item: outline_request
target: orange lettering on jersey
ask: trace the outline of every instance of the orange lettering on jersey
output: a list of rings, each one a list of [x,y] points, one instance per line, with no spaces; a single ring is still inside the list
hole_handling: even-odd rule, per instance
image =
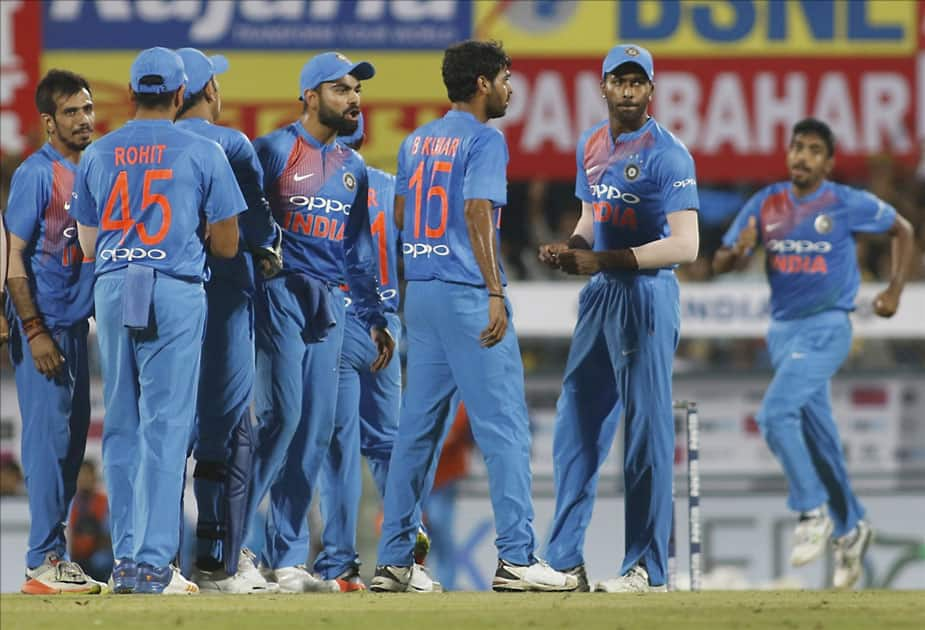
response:
[[[309,235],[311,234],[313,219],[313,215],[304,215],[300,213],[293,213],[290,231],[295,232],[301,232],[302,234]]]
[[[343,240],[344,236],[345,223],[337,221],[338,220],[331,218],[332,226],[329,235],[329,240],[339,241]]]
[[[125,152],[125,147],[116,147],[114,150],[114,158],[116,166],[125,165],[125,158],[124,160]]]
[[[795,254],[785,256],[781,255],[772,255],[770,264],[773,270],[780,273],[791,274],[797,273],[820,274],[827,274],[827,264],[823,255],[810,256],[803,256]]]
[[[813,260],[810,268],[808,273],[816,273],[827,274],[827,265],[825,260],[823,256],[817,254]]]
[[[630,229],[635,230],[637,229],[637,218],[633,207],[624,209],[620,218],[619,226]],[[614,216],[614,224],[616,225],[617,214],[615,211]]]
[[[421,142],[421,138],[419,137],[415,137],[412,145],[412,149],[411,151],[413,155],[414,155],[418,154]]]
[[[326,217],[318,215],[315,219],[312,235],[316,237],[323,238],[327,236],[330,228],[330,220]]]
[[[426,155],[430,153],[430,147],[434,138],[428,136],[424,138],[423,145],[421,149],[421,153]]]
[[[612,211],[611,203],[603,201],[593,203],[594,215],[594,221],[603,223],[609,221]]]
[[[116,147],[114,150],[114,162],[115,166],[120,166],[140,164],[157,164],[161,163],[166,145],[162,144],[152,145],[144,145],[124,147]]]
[[[375,189],[369,186],[368,191],[368,207],[373,208],[378,207],[377,195]]]

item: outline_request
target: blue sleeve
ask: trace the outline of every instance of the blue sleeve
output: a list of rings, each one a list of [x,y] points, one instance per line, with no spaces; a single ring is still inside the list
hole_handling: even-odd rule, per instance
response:
[[[262,187],[264,191],[270,190],[275,184],[284,170],[286,157],[281,154],[268,135],[255,139],[253,144],[258,161],[263,171],[263,178]]]
[[[69,212],[72,217],[80,224],[87,227],[98,227],[100,219],[99,206],[95,197],[91,190],[91,181],[93,166],[94,153],[86,151],[81,159],[75,177],[73,191],[71,197]]]
[[[395,179],[395,195],[400,195],[407,198],[408,188],[408,182],[409,178],[407,166],[407,153],[406,148],[408,144],[408,137],[402,143],[399,149],[397,171]]]
[[[247,206],[239,188],[230,164],[224,152],[218,144],[211,141],[204,140],[200,145],[199,151],[201,156],[199,163],[202,170],[202,187],[203,193],[202,208],[208,223],[215,223],[237,215],[246,210]]]
[[[689,152],[681,147],[675,146],[661,154],[658,176],[658,183],[662,196],[663,210],[666,215],[673,212],[700,208],[694,162]]]
[[[896,216],[896,211],[894,207],[869,192],[853,189],[847,189],[849,192],[846,201],[851,209],[848,215],[852,221],[851,228],[852,232],[877,233],[885,232],[893,226]]]
[[[503,135],[492,127],[475,138],[468,152],[463,187],[463,200],[476,199],[489,199],[496,208],[507,204],[507,184],[506,171],[508,160],[508,150]]]
[[[15,172],[12,179],[7,205],[4,217],[8,231],[28,243],[36,236],[41,222],[43,213],[49,202],[51,193],[51,171],[37,167],[37,162],[24,162]]]
[[[755,217],[756,223],[759,227],[758,232],[758,241],[761,242],[760,217],[760,211],[761,205],[767,196],[766,188],[754,194],[739,212],[723,237],[722,245],[728,248],[732,248],[737,241],[740,233],[747,225],[750,218]]]
[[[365,167],[360,170],[357,178],[356,195],[347,220],[343,242],[347,281],[349,285],[356,316],[369,328],[376,327],[387,328],[377,277],[378,270],[372,240],[368,206],[368,177]]]
[[[244,239],[250,249],[269,248],[273,246],[278,229],[270,211],[269,204],[263,192],[264,174],[254,148],[244,134],[238,134],[235,149],[227,154],[233,171],[248,209],[241,217],[241,226]]]
[[[593,203],[595,200],[588,180],[584,165],[585,153],[585,149],[587,142],[587,136],[583,135],[578,144],[576,151],[576,174],[575,197],[584,202]]]

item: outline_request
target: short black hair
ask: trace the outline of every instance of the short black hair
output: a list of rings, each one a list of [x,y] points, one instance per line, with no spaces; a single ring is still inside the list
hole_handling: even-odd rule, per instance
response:
[[[835,153],[835,137],[829,126],[824,122],[814,118],[806,118],[796,123],[793,128],[791,137],[802,134],[808,134],[815,135],[822,139],[828,151],[828,157],[834,157]]]
[[[56,100],[62,96],[68,98],[84,89],[93,95],[88,82],[83,76],[70,71],[58,69],[51,69],[41,80],[36,88],[35,99],[36,106],[39,113],[54,116],[56,112]]]
[[[205,90],[206,86],[212,84],[212,77],[200,91],[195,93],[190,96],[184,96],[184,100],[177,114],[178,118],[206,99]]]
[[[442,78],[447,90],[448,99],[452,102],[466,102],[474,96],[477,90],[477,80],[481,75],[492,81],[503,68],[510,68],[511,59],[505,52],[500,42],[467,40],[451,46],[445,50],[442,66]]]
[[[134,92],[134,96],[137,106],[147,109],[166,109],[170,106],[174,99],[178,90],[171,90],[173,91],[151,93],[145,92],[144,93]],[[138,80],[141,85],[164,85],[164,79],[158,75],[145,75]]]

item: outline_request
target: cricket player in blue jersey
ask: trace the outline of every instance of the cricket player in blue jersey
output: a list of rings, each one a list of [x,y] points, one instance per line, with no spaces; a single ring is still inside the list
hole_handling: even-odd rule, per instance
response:
[[[21,589],[25,594],[99,593],[102,587],[66,557],[65,525],[85,447],[90,420],[89,379],[87,349],[88,319],[92,312],[93,266],[89,256],[86,261],[78,243],[76,222],[66,213],[81,152],[90,144],[94,125],[94,111],[90,87],[84,78],[68,71],[52,70],[37,85],[36,102],[49,140],[15,170],[5,213],[10,245],[8,280],[11,333],[10,348],[22,421],[21,453],[31,517],[26,560],[26,580]]]
[[[498,43],[466,41],[446,49],[441,73],[453,108],[443,117],[416,130],[403,141],[399,154],[395,206],[396,223],[401,229],[406,289],[405,316],[408,339],[407,386],[389,471],[377,567],[370,589],[383,592],[417,590],[412,580],[414,547],[418,523],[418,505],[431,484],[436,461],[451,422],[450,401],[457,389],[470,412],[473,435],[486,460],[495,522],[499,563],[492,586],[495,590],[566,591],[576,588],[577,578],[557,572],[535,557],[530,462],[530,434],[519,345],[510,321],[509,304],[504,293],[505,278],[498,262],[500,212],[507,199],[506,167],[509,153],[502,133],[486,124],[489,119],[504,116],[511,97],[510,59]]]
[[[283,592],[338,590],[337,584],[316,578],[305,567],[309,550],[308,511],[322,461],[330,446],[334,430],[340,358],[346,318],[342,284],[349,284],[353,311],[377,350],[371,367],[375,372],[389,364],[394,347],[380,297],[368,210],[368,180],[365,163],[358,153],[335,140],[338,134],[352,134],[358,125],[361,82],[374,76],[374,67],[367,62],[352,63],[340,53],[330,52],[315,56],[304,65],[300,77],[300,97],[304,104],[301,119],[254,142],[264,173],[264,189],[274,216],[282,228],[283,269],[277,277],[259,283],[256,301],[256,372],[255,403],[259,427],[252,493],[249,507],[248,548],[262,549],[266,565]],[[270,509],[265,531],[260,525],[256,508],[269,490]]]
[[[130,69],[130,94],[136,105],[135,118],[93,144],[80,162],[70,212],[77,221],[81,247],[96,254],[95,303],[104,390],[103,462],[109,497],[114,558],[112,585],[115,592],[166,594],[198,593],[198,588],[170,564],[178,552],[186,455],[195,419],[206,302],[203,280],[206,274],[206,246],[215,257],[232,258],[238,252],[238,214],[247,208],[224,152],[217,143],[174,126],[187,81],[182,60],[173,50],[152,47],[137,55]]]
[[[558,403],[553,447],[556,508],[547,554],[552,566],[579,577],[582,590],[589,590],[583,555],[584,537],[593,509],[599,469],[610,450],[621,413],[624,417],[625,554],[619,577],[599,582],[595,589],[606,592],[666,591],[668,544],[671,529],[674,428],[672,405],[672,364],[680,333],[679,289],[673,266],[696,259],[699,244],[697,211],[699,207],[693,159],[684,145],[646,113],[654,90],[654,68],[651,53],[636,45],[622,44],[610,49],[603,62],[600,88],[608,108],[608,118],[582,133],[576,150],[576,195],[583,207],[576,228],[567,242],[541,246],[539,259],[568,273],[593,276],[580,295],[578,315]]]
[[[249,210],[238,217],[241,239],[236,256],[229,260],[207,256],[211,277],[205,284],[207,303],[206,332],[203,347],[195,447],[194,488],[198,507],[196,569],[191,577],[203,592],[247,593],[270,593],[270,587],[256,567],[250,551],[242,549],[255,439],[250,413],[255,368],[253,320],[254,258],[263,274],[273,276],[281,267],[278,239],[282,238],[262,191],[263,173],[252,144],[242,132],[215,124],[221,114],[221,94],[217,76],[228,69],[227,59],[220,55],[209,57],[193,47],[178,49],[189,80],[175,126],[217,141],[227,156]]]
[[[764,187],[746,203],[727,232],[712,265],[718,274],[742,267],[760,242],[767,252],[766,272],[771,291],[771,322],[766,339],[775,373],[762,401],[756,420],[768,445],[781,464],[789,483],[788,507],[800,515],[794,534],[791,563],[799,567],[821,556],[832,537],[835,554],[834,586],[843,590],[854,586],[861,574],[863,557],[873,537],[873,528],[864,520],[865,510],[851,488],[842,447],[831,409],[830,381],[849,353],[852,332],[848,313],[853,312],[860,279],[855,243],[855,233],[888,233],[892,240],[892,273],[888,287],[874,299],[874,313],[889,318],[897,311],[913,246],[912,226],[892,207],[872,194],[826,180],[834,165],[835,139],[829,127],[817,119],[804,119],[794,126],[786,160],[791,180]]]

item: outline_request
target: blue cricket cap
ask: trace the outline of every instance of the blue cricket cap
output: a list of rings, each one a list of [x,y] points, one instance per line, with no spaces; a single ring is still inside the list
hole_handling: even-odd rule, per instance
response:
[[[130,73],[130,82],[133,91],[137,93],[162,93],[174,91],[187,83],[187,77],[182,60],[178,54],[172,50],[161,47],[155,47],[144,50],[136,57],[131,66]],[[153,84],[141,84],[141,79],[146,76],[155,76],[160,78],[161,82]]]
[[[343,54],[336,52],[327,52],[318,55],[309,60],[303,67],[300,74],[300,100],[302,100],[305,90],[314,89],[324,82],[335,81],[348,74],[352,75],[360,81],[372,78],[375,74],[375,70],[372,64],[366,61],[362,61],[354,64]]]
[[[339,135],[338,138],[342,143],[352,147],[359,143],[363,139],[365,131],[364,118],[363,114],[361,113],[358,118],[358,124],[356,129],[352,134],[346,135]]]
[[[610,49],[603,62],[602,69],[602,78],[620,66],[626,63],[633,63],[639,65],[650,81],[654,81],[654,65],[651,53],[643,47],[632,44],[620,44]]]
[[[207,56],[198,49],[187,47],[176,51],[181,58],[188,78],[188,85],[185,94],[185,99],[202,91],[212,77],[225,72],[229,69],[229,61],[222,55]]]

